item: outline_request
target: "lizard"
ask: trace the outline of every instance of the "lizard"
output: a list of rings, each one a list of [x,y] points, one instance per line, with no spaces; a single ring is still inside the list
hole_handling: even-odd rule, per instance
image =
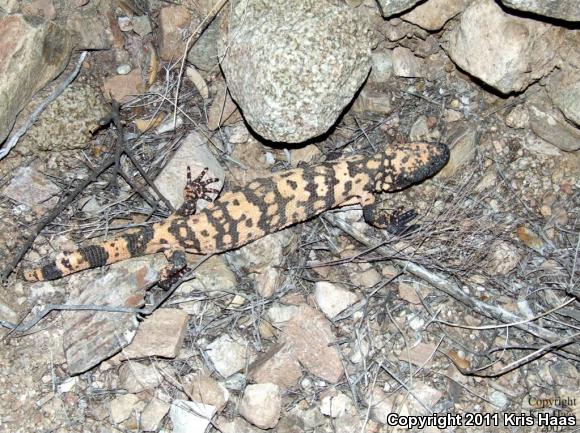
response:
[[[219,192],[207,186],[218,179],[203,179],[206,169],[192,182],[189,167],[184,203],[178,211],[166,219],[121,235],[112,239],[79,247],[75,250],[61,252],[48,263],[24,272],[24,280],[31,281],[54,280],[75,272],[111,264],[134,257],[164,252],[169,259],[171,273],[186,267],[185,252],[203,255],[228,251],[286,227],[309,219],[327,210],[357,203],[361,204],[365,220],[376,227],[388,228],[392,220],[377,207],[377,194],[383,192],[396,192],[436,174],[449,160],[449,148],[443,143],[416,142],[389,145],[383,150],[372,155],[362,154],[278,172],[268,176],[255,179],[242,186],[233,187],[220,195],[205,208],[195,214],[197,198],[211,199],[208,194]],[[415,217],[407,213],[403,220]]]

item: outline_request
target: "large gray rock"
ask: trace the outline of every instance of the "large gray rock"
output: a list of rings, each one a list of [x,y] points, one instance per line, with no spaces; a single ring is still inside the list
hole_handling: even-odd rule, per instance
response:
[[[518,10],[523,11],[558,19],[569,21],[580,21],[580,3],[576,0],[500,0],[506,6]]]
[[[492,0],[480,0],[471,4],[462,14],[460,23],[447,36],[447,42],[444,47],[453,61],[462,69],[504,94],[522,91],[534,82],[550,73],[559,64],[558,50],[564,39],[566,29],[529,19],[513,16],[506,13]]]
[[[73,44],[70,33],[55,23],[29,18],[17,14],[0,17],[0,144],[4,141],[12,128],[17,114],[23,109],[35,92],[57,76],[67,65]]]
[[[238,0],[233,4],[229,22],[225,22],[221,43],[221,51],[224,56],[222,66],[231,95],[240,107],[246,120],[257,133],[272,141],[298,143],[325,133],[334,123],[366,78],[370,69],[370,32],[366,19],[359,10],[326,0]]]

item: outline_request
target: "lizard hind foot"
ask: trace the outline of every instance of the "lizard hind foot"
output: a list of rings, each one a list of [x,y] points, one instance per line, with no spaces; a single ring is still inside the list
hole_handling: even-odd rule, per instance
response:
[[[186,254],[184,250],[177,249],[175,250],[166,250],[164,253],[168,259],[169,263],[166,267],[161,270],[158,284],[162,289],[167,290],[171,288],[175,284],[186,274],[191,270],[187,266]]]

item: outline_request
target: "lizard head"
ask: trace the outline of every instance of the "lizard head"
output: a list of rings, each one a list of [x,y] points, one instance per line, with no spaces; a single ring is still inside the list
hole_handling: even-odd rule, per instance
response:
[[[384,178],[382,181],[382,190],[389,192],[397,191],[419,182],[434,175],[443,168],[449,159],[449,149],[445,144],[441,143],[414,142],[392,146],[388,146],[383,156],[384,172]]]

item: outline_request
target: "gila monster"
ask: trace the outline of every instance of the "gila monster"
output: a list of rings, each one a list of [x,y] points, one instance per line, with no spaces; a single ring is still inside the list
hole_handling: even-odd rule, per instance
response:
[[[293,224],[304,221],[322,212],[336,207],[359,203],[363,206],[363,215],[368,222],[379,227],[387,227],[385,215],[378,211],[375,201],[376,193],[397,191],[431,176],[438,172],[446,163],[449,157],[449,151],[446,145],[439,143],[419,143],[386,146],[385,150],[370,156],[360,155],[276,173],[270,176],[256,179],[241,187],[235,187],[221,195],[206,208],[194,215],[181,215],[177,213],[165,220],[96,244],[79,247],[76,251],[59,253],[54,260],[44,266],[24,272],[24,278],[29,281],[53,280],[78,271],[110,264],[134,257],[163,252],[171,259],[172,252],[181,252],[182,268],[185,257],[184,251],[199,254],[222,252],[236,248]],[[204,196],[206,191],[217,192],[205,186],[216,179],[202,181],[196,196]],[[193,207],[186,202],[185,207]]]

